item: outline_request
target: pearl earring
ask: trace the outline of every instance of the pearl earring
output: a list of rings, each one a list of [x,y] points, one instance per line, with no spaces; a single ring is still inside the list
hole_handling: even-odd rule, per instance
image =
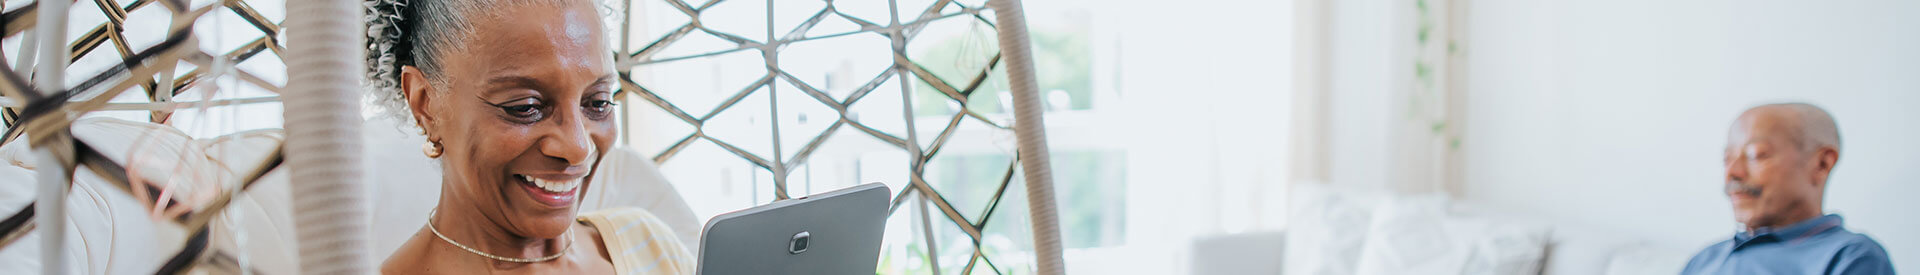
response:
[[[425,155],[430,158],[439,158],[442,154],[442,150],[441,145],[434,141],[429,141],[424,143],[422,148]]]

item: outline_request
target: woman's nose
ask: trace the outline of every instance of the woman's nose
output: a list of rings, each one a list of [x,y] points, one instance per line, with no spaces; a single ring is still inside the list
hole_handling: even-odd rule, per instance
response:
[[[541,152],[550,157],[564,161],[570,166],[581,166],[587,164],[597,152],[597,146],[592,139],[585,125],[578,119],[568,119],[554,124],[555,128],[547,138],[541,144]]]

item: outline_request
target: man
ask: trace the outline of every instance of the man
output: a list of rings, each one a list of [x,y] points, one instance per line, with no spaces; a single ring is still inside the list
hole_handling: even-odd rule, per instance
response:
[[[1745,231],[1736,233],[1733,238],[1706,248],[1691,259],[1682,274],[1895,274],[1888,256],[1880,245],[1870,237],[1845,230],[1840,215],[1822,214],[1823,192],[1830,174],[1840,156],[1840,140],[1833,117],[1817,106],[1800,103],[1762,105],[1748,110],[1737,119],[1731,130],[1725,154],[1726,183],[1725,191],[1733,207],[1735,220],[1744,225]]]

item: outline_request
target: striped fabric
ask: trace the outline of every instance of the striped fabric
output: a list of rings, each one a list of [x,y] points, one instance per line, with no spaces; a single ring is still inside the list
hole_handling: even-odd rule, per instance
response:
[[[578,220],[588,223],[598,229],[617,274],[628,275],[673,274],[693,274],[696,260],[686,247],[677,239],[675,234],[666,223],[642,209],[627,207],[617,207],[579,214]]]

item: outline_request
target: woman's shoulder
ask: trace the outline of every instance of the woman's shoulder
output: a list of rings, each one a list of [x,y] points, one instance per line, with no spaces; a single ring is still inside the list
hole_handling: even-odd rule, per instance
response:
[[[620,247],[618,241],[671,242],[677,245],[679,242],[672,228],[664,221],[644,209],[629,207],[617,207],[582,213],[577,216],[579,220],[594,228],[609,247]]]
[[[632,207],[613,207],[602,209],[581,213],[577,215],[582,221],[588,221],[595,218],[606,219],[637,220],[646,220],[650,222],[661,222],[658,218],[650,212],[642,208]]]
[[[622,274],[645,267],[649,270],[665,271],[665,274],[682,274],[691,273],[695,259],[666,223],[643,209],[626,207],[599,210],[578,214],[579,219],[592,227],[599,237],[602,246],[608,257]]]

